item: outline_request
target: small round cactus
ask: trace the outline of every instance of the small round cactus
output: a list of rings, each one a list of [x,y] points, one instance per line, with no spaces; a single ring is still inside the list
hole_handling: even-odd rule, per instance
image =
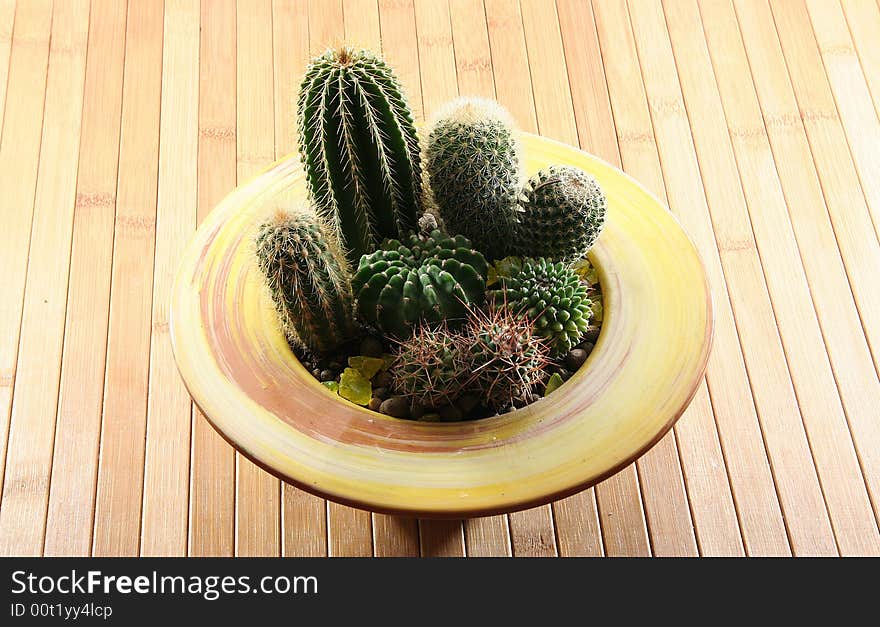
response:
[[[392,380],[391,387],[395,393],[426,409],[441,407],[456,401],[465,389],[472,375],[471,356],[463,336],[450,330],[445,323],[433,326],[419,325],[410,338],[401,342],[395,353],[395,359],[390,370]]]
[[[593,177],[578,168],[570,166],[551,166],[540,171],[530,179],[524,191],[523,211],[520,215],[515,238],[514,248],[520,256],[543,257],[555,260],[574,260],[583,257],[598,237],[604,225],[607,207],[606,197],[598,183]]]
[[[330,351],[356,335],[349,270],[345,257],[332,229],[314,212],[306,210],[284,211],[279,209],[268,221],[261,225],[256,240],[256,254],[259,267],[267,282],[285,334],[291,343],[302,346],[320,354]]]
[[[464,235],[490,260],[501,258],[509,254],[519,211],[518,203],[521,187],[521,177],[517,136],[509,113],[493,101],[477,98],[459,98],[446,105],[437,115],[429,133],[425,151],[425,162],[434,203],[447,231]]]
[[[496,304],[503,300],[508,308],[516,314],[523,315],[532,321],[536,334],[546,339],[550,345],[551,357],[563,355],[578,343],[580,336],[588,329],[592,304],[588,296],[588,288],[569,265],[563,262],[554,263],[544,258],[533,259],[528,258],[509,276],[501,276],[497,288],[491,293]]]
[[[485,295],[488,264],[480,253],[472,248],[470,242],[463,236],[448,237],[439,231],[434,231],[425,240],[413,234],[403,243],[397,240],[389,240],[381,250],[362,257],[352,281],[352,286],[357,299],[357,310],[363,320],[375,325],[381,330],[401,338],[409,337],[413,327],[420,319],[430,322],[463,318],[468,305],[482,303]]]
[[[545,379],[547,372],[549,345],[541,337],[536,337],[533,325],[527,317],[516,315],[507,307],[491,306],[487,312],[479,310],[472,311],[465,332],[473,362],[473,377],[469,386],[487,406],[497,410],[505,409],[518,402],[526,403],[537,386]]]

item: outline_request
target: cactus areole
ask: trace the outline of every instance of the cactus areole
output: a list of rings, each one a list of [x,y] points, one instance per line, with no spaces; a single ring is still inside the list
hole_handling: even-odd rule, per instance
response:
[[[312,61],[302,81],[298,101],[299,148],[310,193],[318,211],[336,226],[350,262],[355,266],[361,256],[374,251],[385,238],[400,238],[417,227],[421,193],[421,173],[418,140],[412,116],[397,78],[385,62],[369,51],[344,48],[330,51]]]

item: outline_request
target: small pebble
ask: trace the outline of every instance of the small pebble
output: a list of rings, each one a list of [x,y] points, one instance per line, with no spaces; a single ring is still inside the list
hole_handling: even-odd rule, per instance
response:
[[[378,358],[382,356],[383,350],[383,345],[376,337],[369,336],[364,338],[360,346],[360,354],[364,356]]]
[[[427,422],[440,422],[441,418],[440,414],[436,413],[427,413],[423,415],[417,419],[420,421]]]
[[[380,412],[384,414],[399,418],[405,418],[409,416],[410,412],[409,404],[405,398],[399,396],[395,396],[383,401],[380,407]]]
[[[600,332],[600,327],[592,327],[587,330],[583,337],[583,340],[595,344],[599,336]]]
[[[568,380],[572,375],[572,372],[568,370],[563,368],[559,368],[558,373],[564,381]]]
[[[375,396],[369,401],[368,407],[370,410],[378,412],[383,402],[381,398]]]
[[[410,416],[415,419],[421,419],[421,417],[425,415],[426,409],[419,403],[413,402],[410,407]]]
[[[381,399],[385,399],[387,395],[387,391],[388,391],[386,387],[378,387],[373,390],[373,397]]]
[[[443,421],[460,421],[463,417],[462,413],[458,408],[453,405],[449,405],[440,409],[438,413]]]
[[[337,361],[334,361],[328,364],[328,368],[332,370],[338,371],[342,370],[342,366],[341,362]]]
[[[475,394],[464,394],[456,401],[455,405],[464,416],[470,414],[475,407],[479,404],[479,397]]]
[[[584,350],[588,355],[591,353],[594,348],[594,342],[585,341],[580,344],[579,344],[577,348]]]
[[[377,374],[373,379],[374,384],[379,387],[388,387],[391,382],[391,374],[387,371],[382,371]]]
[[[335,380],[336,376],[335,372],[329,369],[326,369],[321,371],[319,376],[321,381],[330,381]]]
[[[326,380],[321,378],[322,371],[318,368],[314,368],[311,372],[314,377],[320,380]]]
[[[572,370],[577,370],[586,361],[588,354],[584,349],[576,348],[568,352],[565,358],[565,363],[568,368]]]

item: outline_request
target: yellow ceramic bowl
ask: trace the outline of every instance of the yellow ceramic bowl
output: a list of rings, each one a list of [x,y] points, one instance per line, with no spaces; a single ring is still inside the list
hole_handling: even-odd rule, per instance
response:
[[[277,476],[319,496],[369,510],[427,517],[464,517],[493,514],[535,506],[589,487],[633,461],[661,438],[687,406],[705,369],[712,336],[711,298],[701,258],[677,222],[656,198],[619,170],[586,153],[540,137],[523,138],[529,173],[554,162],[578,166],[596,176],[610,200],[606,228],[589,256],[599,271],[604,297],[604,322],[598,343],[584,367],[552,395],[516,412],[476,421],[444,424],[407,421],[384,416],[347,402],[320,385],[295,358],[284,340],[254,260],[252,238],[272,204],[264,201],[283,190],[305,199],[304,179],[296,158],[286,158],[228,196],[207,218],[187,250],[174,287],[171,308],[172,338],[178,366],[192,397],[216,429],[242,453]]]

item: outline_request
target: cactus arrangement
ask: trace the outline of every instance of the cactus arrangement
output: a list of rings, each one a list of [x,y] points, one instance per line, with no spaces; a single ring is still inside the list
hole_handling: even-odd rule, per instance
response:
[[[523,210],[515,233],[514,249],[519,256],[575,260],[583,257],[598,237],[604,225],[607,203],[604,193],[595,179],[580,169],[570,166],[549,166],[531,177],[524,191]]]
[[[597,275],[585,257],[603,229],[608,203],[599,183],[584,171],[566,165],[550,166],[533,175],[524,185],[518,132],[510,115],[494,101],[462,97],[443,106],[426,129],[422,154],[411,110],[390,67],[374,53],[342,47],[315,58],[307,69],[298,94],[299,148],[311,204],[308,208],[275,211],[256,235],[256,263],[272,296],[280,325],[296,355],[325,387],[348,401],[394,417],[431,421],[453,421],[478,418],[519,408],[555,390],[583,364],[596,341],[602,310]]]
[[[469,304],[481,304],[484,298],[488,266],[482,255],[471,247],[470,242],[463,236],[448,237],[436,229],[426,239],[412,234],[404,244],[397,240],[389,240],[379,251],[363,256],[352,282],[357,298],[357,310],[364,320],[397,337],[407,337],[418,320],[433,322],[462,318]]]
[[[372,52],[344,47],[326,52],[311,63],[301,83],[297,111],[300,154],[310,192],[317,209],[335,223],[352,264],[356,265],[362,255],[372,252],[387,238],[397,238],[416,228],[421,198],[421,174],[419,146],[412,115],[398,80],[389,66]]]
[[[461,98],[451,102],[440,111],[430,130],[425,149],[425,160],[432,196],[438,212],[450,232],[464,234],[488,259],[499,259],[507,256],[517,223],[521,182],[518,142],[510,114],[495,102],[478,98]]]
[[[285,333],[290,341],[319,353],[332,350],[356,335],[348,265],[332,229],[314,212],[303,210],[288,212],[277,210],[273,216],[260,227],[256,242],[256,258],[270,290]]]

